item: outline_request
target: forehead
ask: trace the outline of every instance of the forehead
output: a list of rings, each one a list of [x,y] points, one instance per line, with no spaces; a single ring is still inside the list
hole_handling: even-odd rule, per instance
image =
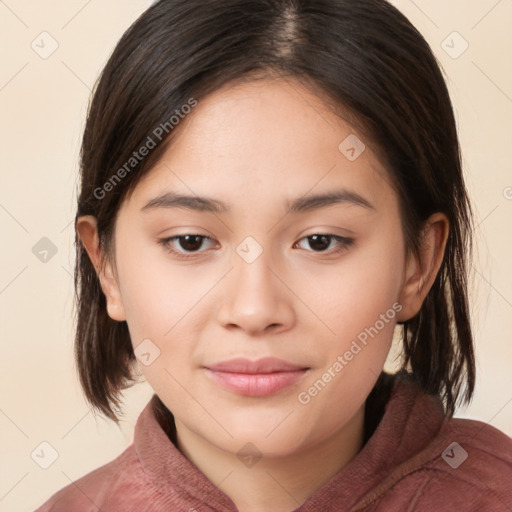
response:
[[[170,145],[158,163],[138,184],[132,198],[140,206],[166,189],[184,194],[214,196],[229,205],[241,202],[270,203],[274,200],[289,203],[292,198],[342,187],[357,192],[358,188],[367,200],[377,205],[388,199],[392,192],[387,171],[371,149],[371,144],[347,122],[332,112],[322,100],[299,82],[289,79],[263,79],[245,83],[225,86],[199,101],[197,106],[180,123]]]

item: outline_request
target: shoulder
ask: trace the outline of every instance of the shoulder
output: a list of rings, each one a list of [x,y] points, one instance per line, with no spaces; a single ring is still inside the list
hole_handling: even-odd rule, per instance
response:
[[[371,450],[371,459],[369,463],[378,465],[378,484],[358,500],[353,510],[363,511],[413,510],[417,512],[456,510],[460,512],[501,511],[512,510],[512,438],[490,425],[476,420],[446,417],[440,398],[423,392],[411,376],[405,375],[396,380],[382,420],[373,437],[368,441],[367,450]]]
[[[76,512],[96,512],[106,505],[115,505],[111,501],[113,496],[117,496],[115,506],[123,506],[122,499],[130,499],[126,503],[133,503],[134,496],[143,489],[146,480],[135,451],[133,444],[115,459],[72,482],[53,494],[47,501],[34,512],[68,512],[72,510]]]
[[[500,480],[500,475],[496,475],[498,470],[503,469],[511,477],[512,465],[512,438],[496,428],[482,421],[458,418],[446,419],[439,434],[439,439],[444,442],[451,441],[442,453],[442,459],[451,470],[465,467],[473,472],[477,467],[481,469],[482,474],[491,473]]]
[[[476,420],[453,418],[444,421],[438,434],[429,447],[430,457],[419,470],[422,475],[422,488],[417,493],[418,511],[423,504],[438,510],[449,508],[468,511],[487,510],[507,510],[512,508],[512,438],[490,425]]]

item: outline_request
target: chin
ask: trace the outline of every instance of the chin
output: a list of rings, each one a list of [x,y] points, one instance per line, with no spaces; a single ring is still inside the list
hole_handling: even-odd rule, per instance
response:
[[[282,457],[289,456],[302,448],[307,442],[307,430],[303,422],[299,425],[296,420],[288,422],[291,418],[283,420],[287,414],[281,414],[278,418],[273,415],[245,415],[226,423],[226,428],[233,437],[222,436],[223,443],[221,447],[218,438],[212,441],[223,449],[236,454],[249,443],[251,445],[246,449],[250,451],[252,445],[266,457]],[[211,436],[211,430],[207,433]]]

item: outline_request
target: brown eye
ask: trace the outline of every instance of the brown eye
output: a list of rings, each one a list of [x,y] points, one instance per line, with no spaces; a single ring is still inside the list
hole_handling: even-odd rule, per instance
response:
[[[183,235],[179,235],[159,240],[159,241],[166,249],[170,253],[179,258],[185,258],[192,257],[196,254],[201,254],[206,251],[200,250],[206,240],[211,241],[211,238],[203,235],[195,234],[187,234]]]
[[[177,237],[180,247],[187,251],[194,251],[198,250],[201,246],[203,241],[203,237],[199,235],[185,235]]]
[[[308,244],[313,250],[312,252],[336,252],[341,251],[345,249],[353,243],[353,239],[348,238],[330,234],[314,234],[303,238],[299,243],[303,241],[303,240],[307,240]],[[332,241],[336,242],[335,247],[338,248],[331,251],[325,250],[330,247]]]
[[[322,251],[328,248],[330,244],[331,238],[327,235],[313,235],[307,237],[309,243],[312,248],[316,251]]]

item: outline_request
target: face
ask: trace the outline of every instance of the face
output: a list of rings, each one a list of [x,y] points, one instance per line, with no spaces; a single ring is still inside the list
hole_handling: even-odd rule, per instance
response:
[[[264,80],[221,89],[200,102],[183,122],[175,139],[157,166],[146,175],[120,209],[115,229],[115,263],[119,295],[112,307],[118,319],[126,319],[142,374],[174,415],[180,431],[189,431],[220,449],[235,453],[248,441],[266,455],[281,456],[310,448],[339,432],[358,413],[382,369],[391,344],[406,267],[404,243],[397,196],[385,170],[363,137],[328,109],[319,98],[295,81]],[[203,197],[210,202],[176,199],[178,195]]]

